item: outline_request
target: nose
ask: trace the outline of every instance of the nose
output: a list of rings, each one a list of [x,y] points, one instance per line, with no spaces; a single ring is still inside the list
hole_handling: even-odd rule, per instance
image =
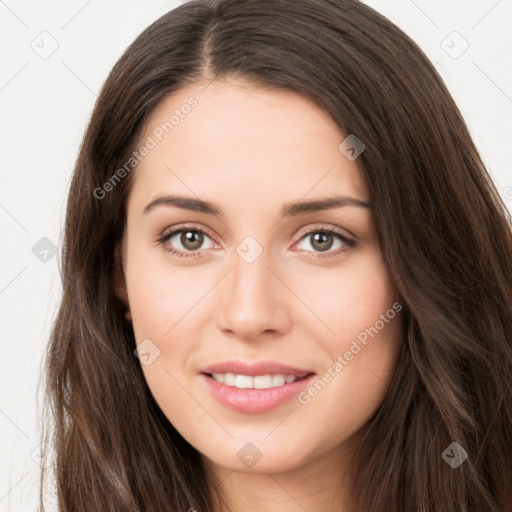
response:
[[[290,303],[292,294],[278,277],[279,273],[268,257],[267,252],[263,252],[256,260],[249,263],[236,253],[233,254],[232,269],[226,277],[220,291],[220,309],[218,317],[218,325],[221,330],[234,333],[240,338],[247,340],[255,340],[262,337],[263,333],[279,335],[287,331],[291,326],[290,311]]]

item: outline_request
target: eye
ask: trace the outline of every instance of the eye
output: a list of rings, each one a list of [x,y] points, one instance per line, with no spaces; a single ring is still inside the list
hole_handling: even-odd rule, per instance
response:
[[[197,257],[200,250],[211,248],[216,246],[204,230],[195,226],[191,227],[181,226],[169,232],[165,232],[156,240],[162,245],[165,250],[178,257]],[[202,246],[208,238],[212,244],[212,245],[205,247]]]
[[[301,249],[309,253],[307,257],[319,258],[336,256],[349,250],[357,243],[332,227],[318,226],[301,233],[301,238],[296,245],[301,244],[304,240],[306,248]],[[313,250],[309,251],[308,245]],[[335,250],[330,250],[334,248]],[[321,253],[326,253],[325,255]]]
[[[339,231],[331,227],[325,226],[315,226],[299,233],[300,239],[295,245],[297,246],[306,241],[306,248],[299,248],[307,253],[307,257],[319,258],[332,257],[339,255],[348,251],[357,244],[355,241],[347,237]],[[156,241],[162,245],[165,250],[177,257],[184,258],[199,257],[202,250],[216,247],[216,245],[204,229],[194,225],[195,226],[178,226],[169,231],[165,231]],[[205,247],[202,245],[209,240],[211,245]]]

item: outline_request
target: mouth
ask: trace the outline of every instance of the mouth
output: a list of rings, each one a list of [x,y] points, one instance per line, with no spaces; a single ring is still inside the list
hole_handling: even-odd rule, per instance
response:
[[[255,375],[257,376],[229,373],[205,373],[205,375],[219,383],[240,389],[267,389],[276,388],[299,381],[303,380],[314,374],[313,373],[309,373],[301,377],[300,376],[283,374],[275,374]]]
[[[288,402],[310,384],[316,378],[316,372],[304,370],[272,362],[262,362],[252,365],[235,361],[230,361],[205,368],[199,373],[210,395],[222,405],[234,411],[245,413],[263,413],[276,408]]]

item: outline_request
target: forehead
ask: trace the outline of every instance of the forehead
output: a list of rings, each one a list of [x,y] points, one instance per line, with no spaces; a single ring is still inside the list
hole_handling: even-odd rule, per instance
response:
[[[238,200],[241,207],[258,202],[295,200],[305,195],[311,196],[341,194],[349,195],[368,201],[366,186],[355,161],[348,160],[337,148],[346,136],[336,126],[329,115],[299,95],[288,91],[267,89],[241,81],[222,80],[185,87],[162,100],[147,119],[139,144],[152,146],[136,167],[132,192],[135,198],[165,192],[188,192],[201,197],[215,195]]]

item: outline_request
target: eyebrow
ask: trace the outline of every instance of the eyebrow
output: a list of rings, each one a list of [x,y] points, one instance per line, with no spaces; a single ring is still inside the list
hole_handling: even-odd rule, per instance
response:
[[[370,209],[371,205],[364,201],[354,198],[346,196],[337,196],[334,197],[316,200],[304,201],[298,201],[285,204],[281,210],[281,217],[291,217],[313,212],[317,212],[345,206],[352,206]],[[223,219],[225,215],[219,207],[214,203],[195,198],[175,195],[167,195],[163,196],[159,196],[146,205],[142,214],[147,214],[159,206],[173,206],[184,209],[203,213],[216,216]]]

